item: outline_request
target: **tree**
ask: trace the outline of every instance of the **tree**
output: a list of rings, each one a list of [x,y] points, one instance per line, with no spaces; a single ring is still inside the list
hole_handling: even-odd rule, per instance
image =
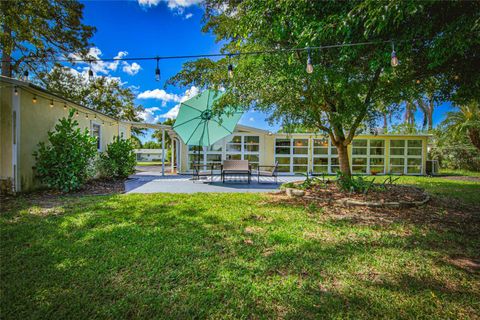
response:
[[[306,127],[325,132],[338,150],[340,169],[346,175],[350,174],[347,146],[352,140],[362,122],[373,123],[380,113],[373,102],[378,99],[388,104],[401,101],[408,101],[412,96],[409,88],[415,85],[416,79],[423,79],[443,75],[448,93],[468,92],[462,89],[469,86],[478,86],[480,77],[470,66],[478,64],[479,38],[476,33],[479,3],[391,1],[379,5],[378,1],[370,0],[359,2],[327,2],[286,0],[281,2],[248,0],[244,1],[210,0],[205,3],[206,7],[204,31],[213,32],[223,44],[223,51],[232,55],[227,58],[214,61],[202,59],[184,64],[183,70],[171,79],[168,83],[186,85],[194,84],[201,87],[223,87],[228,90],[217,103],[217,110],[227,105],[251,107],[271,113],[270,121],[282,121],[284,125],[300,123]],[[310,74],[305,73],[306,51],[278,52],[274,54],[238,55],[234,53],[348,43],[373,42],[378,44],[342,47],[309,52],[315,70]],[[387,42],[393,38],[397,41],[397,53],[402,63],[395,70],[389,66],[391,44]],[[235,65],[234,78],[231,82],[226,76],[229,62]]]
[[[155,130],[151,137],[158,140],[160,142],[159,144],[161,149],[162,134],[162,130],[160,129],[156,129],[158,130]],[[165,134],[165,148],[168,149],[171,145],[171,140],[170,136],[166,133]],[[163,122],[159,122],[159,124],[173,126],[175,122],[175,119],[169,119],[171,118],[167,119],[162,123]]]
[[[145,149],[161,149],[161,144],[157,142],[153,141],[147,141],[143,144],[142,148]]]
[[[476,147],[480,152],[480,110],[478,102],[471,102],[469,105],[460,106],[458,111],[452,112],[448,112],[446,118],[443,123],[446,127],[447,132],[456,138],[460,140],[467,135],[472,145]]]
[[[308,53],[299,51],[275,54],[231,56],[231,60],[235,65],[235,75],[232,83],[225,77],[229,58],[215,62],[205,59],[186,63],[182,71],[171,79],[170,83],[189,85],[227,87],[227,92],[220,100],[217,107],[225,105],[248,106],[270,113],[269,121],[282,121],[285,128],[299,123],[305,128],[316,131],[322,131],[329,135],[338,152],[341,171],[350,176],[350,169],[347,148],[363,121],[373,122],[378,114],[373,100],[380,98],[385,101],[391,101],[391,90],[396,82],[390,62],[390,45],[362,46],[339,48],[310,53],[315,72],[307,74],[304,68]],[[205,30],[214,32],[219,40],[225,41],[224,50],[228,52],[270,50],[274,48],[301,48],[322,44],[360,42],[368,40],[363,35],[363,27],[344,24],[356,3],[308,2],[288,1],[280,5],[274,2],[260,2],[251,0],[237,4],[230,2],[207,1],[207,22]],[[226,9],[219,13],[215,10],[219,5]]]
[[[88,80],[83,74],[69,68],[57,65],[49,72],[41,75],[45,79],[46,89],[75,102],[121,120],[140,122],[139,112],[143,111],[143,106],[135,104],[135,95],[130,88],[126,87],[116,78],[98,77]],[[132,128],[133,132],[140,134],[143,130],[136,128]]]
[[[76,1],[48,0],[25,0],[23,1],[0,1],[0,23],[2,27],[2,35],[0,39],[0,43],[2,54],[2,75],[11,77],[13,73],[19,73],[25,71],[29,71],[35,74],[49,65],[49,61],[60,56],[66,56],[71,52],[86,53],[86,48],[92,45],[89,41],[96,29],[93,27],[82,24],[83,12],[84,5]]]

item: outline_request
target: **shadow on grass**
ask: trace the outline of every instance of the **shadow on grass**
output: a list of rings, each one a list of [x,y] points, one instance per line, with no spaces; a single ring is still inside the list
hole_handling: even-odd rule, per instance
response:
[[[351,317],[360,318],[387,317],[418,316],[429,316],[432,293],[444,298],[445,309],[435,311],[441,316],[445,310],[464,308],[475,298],[480,299],[477,292],[463,288],[445,292],[446,282],[427,269],[436,267],[437,255],[458,251],[457,245],[432,247],[430,241],[449,241],[454,235],[447,232],[421,236],[414,234],[393,236],[387,232],[380,237],[374,237],[376,230],[368,227],[357,228],[354,223],[347,221],[330,221],[321,227],[318,238],[304,238],[304,230],[316,231],[319,225],[307,219],[302,207],[290,205],[264,207],[261,196],[221,195],[154,195],[150,196],[87,197],[82,200],[62,204],[61,214],[39,215],[30,207],[1,218],[1,291],[2,319],[19,318],[166,318],[330,318]],[[474,282],[474,276],[442,265],[446,274]],[[423,278],[416,278],[410,274],[409,258],[424,269]],[[382,283],[375,278],[365,282],[371,270],[383,276]],[[475,247],[479,242],[467,244],[462,237],[458,243]],[[245,232],[245,226],[257,226],[254,232]],[[403,300],[395,301],[400,296]]]

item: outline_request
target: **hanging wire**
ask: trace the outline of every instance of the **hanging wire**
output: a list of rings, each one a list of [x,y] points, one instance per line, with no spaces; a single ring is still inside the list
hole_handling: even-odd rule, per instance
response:
[[[311,50],[315,50],[336,48],[371,45],[375,45],[387,43],[393,43],[392,39],[382,41],[373,41],[352,43],[348,43],[328,45],[297,48],[274,49],[257,51],[249,51],[233,53],[222,53],[204,54],[182,55],[163,56],[143,57],[106,58],[98,58],[92,59],[91,57],[74,59],[42,59],[43,62],[65,62],[69,63],[84,62],[91,63],[95,61],[102,61],[106,62],[111,61],[131,61],[154,60],[184,59],[195,58],[222,57],[232,56],[268,54],[275,54],[293,52],[299,52]],[[41,59],[36,59],[23,60],[25,63],[34,62]],[[417,39],[404,40],[403,42],[416,40]]]

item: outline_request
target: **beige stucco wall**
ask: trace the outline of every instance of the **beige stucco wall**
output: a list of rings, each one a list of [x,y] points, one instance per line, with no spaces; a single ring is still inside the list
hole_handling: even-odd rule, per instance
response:
[[[53,130],[59,119],[68,116],[69,110],[74,109],[79,109],[79,115],[74,118],[79,122],[79,126],[82,130],[87,129],[90,131],[93,123],[98,123],[101,127],[101,151],[104,151],[107,145],[113,140],[114,136],[119,135],[119,123],[113,119],[92,111],[73,104],[67,104],[67,109],[64,109],[64,103],[56,101],[54,101],[54,106],[50,108],[50,100],[48,94],[36,95],[37,103],[32,102],[34,94],[25,90],[20,90],[20,117],[19,170],[20,190],[25,192],[39,186],[34,176],[34,172],[35,160],[32,153],[37,150],[39,141],[48,142],[48,131]],[[125,138],[130,137],[130,130],[129,126],[121,124],[126,134]],[[85,113],[90,113],[87,119]]]
[[[12,159],[12,87],[0,87],[0,177],[2,185],[6,188],[13,176]]]

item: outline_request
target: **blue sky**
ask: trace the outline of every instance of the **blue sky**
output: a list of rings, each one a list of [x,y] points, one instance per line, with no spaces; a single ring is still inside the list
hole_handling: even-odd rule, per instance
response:
[[[133,0],[129,1],[84,1],[84,23],[95,26],[97,30],[92,40],[95,46],[91,53],[104,58],[120,57],[133,57],[183,55],[220,52],[220,45],[216,43],[214,35],[202,33],[202,11],[198,4],[198,0]],[[160,60],[161,81],[157,82],[154,77],[155,61],[148,61],[103,63],[94,67],[96,74],[104,76],[118,77],[128,86],[132,86],[137,94],[137,102],[145,107],[146,111],[143,115],[146,121],[151,122],[163,121],[165,116],[174,114],[179,102],[198,92],[198,88],[179,88],[171,86],[164,88],[165,81],[181,70],[182,65],[186,60]],[[265,121],[265,115],[257,112],[250,111],[245,113],[239,123],[274,131],[279,130],[279,125],[269,126]],[[435,123],[439,122],[450,108],[450,104],[444,104],[435,111],[434,117]],[[151,134],[147,134],[142,140],[149,140]],[[418,111],[417,117],[421,122],[421,115]]]

